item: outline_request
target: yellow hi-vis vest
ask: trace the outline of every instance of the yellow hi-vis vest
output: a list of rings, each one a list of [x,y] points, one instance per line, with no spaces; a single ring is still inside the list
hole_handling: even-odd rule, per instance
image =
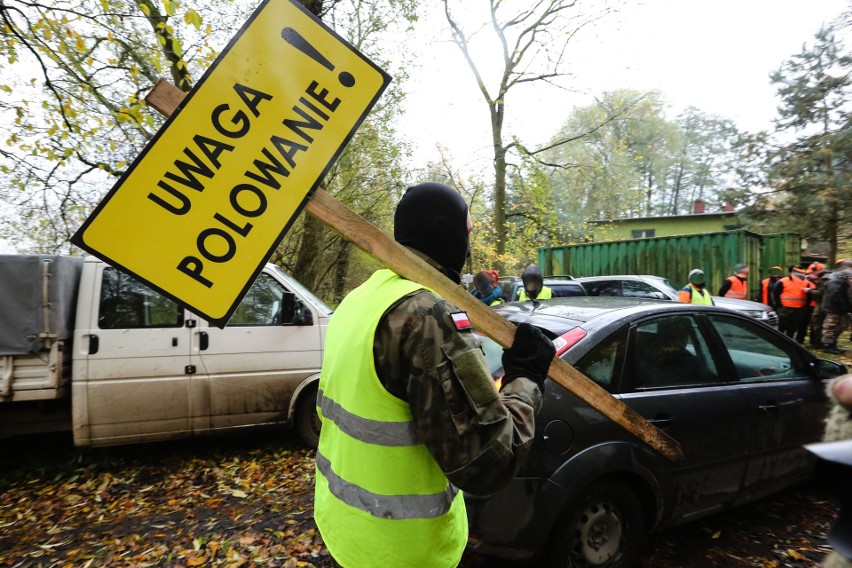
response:
[[[335,312],[327,330],[317,404],[322,426],[316,458],[315,520],[324,541],[334,559],[345,568],[376,567],[445,568],[458,566],[468,538],[467,516],[461,492],[450,483],[429,451],[416,434],[409,404],[389,393],[380,382],[374,364],[373,345],[376,328],[384,312],[399,300],[423,287],[385,269],[378,271],[346,297]]]
[[[542,286],[542,290],[538,295],[536,299],[539,300],[552,299],[552,289],[546,286]],[[525,301],[530,299],[526,292],[526,290],[522,287],[519,291],[518,297],[518,301]]]

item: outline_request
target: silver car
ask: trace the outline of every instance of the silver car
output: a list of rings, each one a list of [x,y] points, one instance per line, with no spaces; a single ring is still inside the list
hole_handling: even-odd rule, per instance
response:
[[[667,278],[651,275],[612,275],[608,276],[583,277],[575,279],[582,283],[589,296],[612,296],[635,297],[664,299],[677,301],[679,291]],[[777,329],[778,325],[778,316],[772,308],[762,303],[725,297],[713,296],[714,305],[733,310],[753,318]]]

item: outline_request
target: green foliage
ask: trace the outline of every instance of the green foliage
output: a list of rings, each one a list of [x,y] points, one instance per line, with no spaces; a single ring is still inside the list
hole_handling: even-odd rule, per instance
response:
[[[849,214],[852,197],[850,189],[850,173],[852,166],[852,134],[849,111],[852,59],[830,29],[822,29],[816,34],[813,45],[803,47],[802,51],[789,59],[770,77],[782,102],[774,132],[752,134],[741,139],[742,165],[739,171],[743,186],[753,191],[741,191],[735,196],[750,204],[746,212],[754,226],[763,230],[786,230],[799,233],[810,241],[826,241],[829,246],[829,261],[836,259],[839,248],[849,236]]]
[[[22,252],[44,252],[71,251],[68,240],[85,216],[162,124],[162,118],[145,106],[144,97],[164,71],[187,80],[202,73],[230,32],[230,22],[245,11],[225,0],[204,1],[204,12],[210,14],[204,27],[198,11],[185,9],[177,2],[166,3],[88,0],[60,0],[43,4],[9,0],[0,5],[0,16],[4,25],[0,54],[3,82],[0,110],[7,127],[0,152],[0,197],[12,211],[0,226],[0,235]],[[194,26],[182,24],[185,13]]]
[[[40,4],[19,0],[0,2],[0,14],[6,27],[0,38],[0,65],[4,71],[0,86],[0,112],[7,125],[0,149],[0,200],[7,204],[0,234],[20,252],[73,252],[68,239],[162,125],[164,119],[143,101],[161,75],[188,92],[257,5],[248,0],[60,0]],[[394,81],[325,180],[326,188],[363,216],[386,228],[402,182],[408,175],[403,166],[408,150],[397,138],[393,122],[400,109],[407,60],[394,69],[378,50],[380,36],[404,32],[417,18],[415,0],[336,0],[323,2],[304,2],[338,32],[394,76]],[[332,231],[303,216],[272,259],[290,269],[332,303],[362,279],[368,264]]]
[[[729,121],[707,115],[691,107],[673,121],[664,116],[665,102],[659,94],[621,90],[604,93],[594,104],[574,110],[564,126],[544,149],[529,153],[535,160],[535,167],[544,170],[537,175],[551,187],[553,207],[558,211],[558,226],[563,228],[562,244],[580,241],[585,237],[584,223],[589,220],[612,219],[636,216],[683,214],[689,212],[695,198],[722,200],[717,189],[727,173],[732,156],[731,145],[735,130]],[[531,162],[527,161],[523,167],[529,170]]]

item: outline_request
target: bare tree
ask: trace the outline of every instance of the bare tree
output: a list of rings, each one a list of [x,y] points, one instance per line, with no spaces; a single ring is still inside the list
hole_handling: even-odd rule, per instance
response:
[[[493,205],[496,240],[497,264],[502,269],[502,256],[506,250],[507,227],[507,155],[518,145],[517,141],[507,142],[508,137],[504,131],[508,92],[522,84],[557,84],[557,79],[564,76],[565,53],[569,43],[582,28],[609,12],[609,8],[596,3],[593,14],[579,10],[580,0],[538,0],[530,2],[508,3],[501,0],[488,0],[489,10],[488,22],[468,31],[454,13],[448,0],[443,0],[446,19],[451,28],[453,40],[461,51],[476,80],[479,89],[489,109],[495,172]],[[485,59],[476,61],[471,48],[474,41],[489,33],[491,40],[496,39],[502,61],[502,68],[495,85],[489,86],[483,72],[487,64]],[[469,14],[471,2],[466,2],[463,9]],[[518,11],[509,13],[516,6]]]

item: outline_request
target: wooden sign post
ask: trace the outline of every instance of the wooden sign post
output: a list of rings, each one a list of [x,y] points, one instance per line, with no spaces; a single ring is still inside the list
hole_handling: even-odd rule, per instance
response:
[[[354,244],[386,265],[402,277],[428,287],[445,299],[466,311],[476,328],[505,348],[511,346],[514,340],[515,326],[494,312],[414,254],[348,208],[322,189],[317,189],[305,207],[306,211],[330,226]],[[559,358],[554,358],[547,374],[555,382],[594,408],[603,415],[670,459],[683,459],[683,454],[679,444],[580,372]],[[152,107],[167,116],[175,111],[186,94],[162,79],[145,99]]]

